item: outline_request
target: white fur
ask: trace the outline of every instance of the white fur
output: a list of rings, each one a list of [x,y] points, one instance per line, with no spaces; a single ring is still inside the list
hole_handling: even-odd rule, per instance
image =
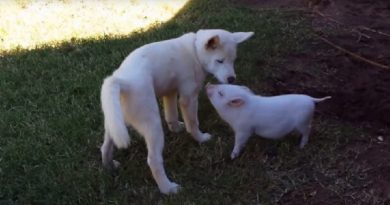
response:
[[[281,138],[295,129],[302,134],[300,148],[302,148],[307,144],[310,131],[312,117],[316,103],[331,98],[330,96],[323,98],[313,98],[307,95],[293,94],[268,97],[254,95],[247,87],[235,85],[217,85],[207,84],[206,87],[208,96],[212,104],[219,114],[233,129],[235,133],[235,144],[231,156],[232,160],[237,157],[250,136],[254,133],[268,139],[277,139]]]
[[[125,148],[129,145],[130,141],[125,122],[135,128],[145,139],[148,151],[147,163],[149,164],[152,174],[161,192],[165,194],[176,193],[179,187],[176,183],[170,181],[165,172],[162,155],[164,144],[164,136],[156,97],[163,97],[165,119],[170,130],[176,132],[181,131],[184,124],[178,121],[177,96],[180,96],[179,102],[186,130],[199,142],[204,142],[212,136],[199,130],[197,114],[198,104],[198,95],[207,72],[212,74],[222,83],[227,83],[229,77],[234,79],[235,75],[233,63],[236,57],[236,50],[237,44],[244,41],[254,34],[251,32],[241,32],[233,33],[223,30],[201,30],[196,33],[189,33],[173,39],[147,44],[133,51],[113,74],[105,79],[102,87],[101,98],[105,124],[104,142],[101,148],[103,164],[109,169],[113,169],[120,164],[113,160],[114,144],[119,148]]]

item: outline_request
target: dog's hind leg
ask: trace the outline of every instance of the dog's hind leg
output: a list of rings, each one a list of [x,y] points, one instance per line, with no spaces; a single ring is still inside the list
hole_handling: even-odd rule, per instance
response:
[[[178,132],[182,131],[184,128],[184,123],[179,121],[178,120],[177,100],[177,94],[178,93],[174,92],[163,97],[164,114],[166,122],[170,131],[178,133],[176,132]]]
[[[157,102],[152,88],[145,88],[142,91],[136,94],[137,98],[133,98],[128,105],[128,111],[129,116],[133,116],[130,120],[131,125],[144,137],[148,151],[147,162],[149,166],[153,176],[161,192],[165,194],[177,193],[179,186],[175,183],[170,181],[167,176],[164,168],[163,157],[164,139],[164,135],[159,111]],[[148,90],[148,95],[144,95],[145,90]]]
[[[162,158],[164,143],[164,136],[162,128],[160,123],[155,123],[147,126],[146,130],[144,131],[144,135],[146,143],[148,150],[147,162],[151,170],[153,176],[159,188],[162,193],[167,194],[177,193],[179,189],[179,185],[169,180],[166,174],[163,162],[163,156]]]
[[[115,171],[118,166],[119,166],[119,162],[113,160],[114,149],[114,145],[113,141],[110,136],[108,132],[109,131],[105,131],[104,138],[104,142],[102,146],[101,145],[102,162],[104,167],[111,172]]]
[[[155,115],[150,115],[139,123],[134,123],[133,126],[144,136],[146,144],[148,151],[147,162],[149,166],[153,176],[161,192],[161,193],[168,194],[177,193],[179,186],[175,183],[170,181],[167,176],[164,167],[162,153],[163,155],[164,139],[164,135],[161,123],[160,117],[157,112]]]

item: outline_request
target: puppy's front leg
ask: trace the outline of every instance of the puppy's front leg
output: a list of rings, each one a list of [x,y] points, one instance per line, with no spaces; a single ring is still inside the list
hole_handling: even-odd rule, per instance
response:
[[[167,122],[169,130],[172,132],[176,132],[176,133],[181,131],[184,129],[184,125],[183,122],[178,121],[177,99],[177,94],[178,93],[174,92],[163,97],[164,114],[166,122]]]
[[[250,132],[236,132],[235,135],[235,144],[233,150],[231,154],[231,159],[234,159],[240,155],[241,150],[244,146],[248,140],[250,136]]]
[[[198,141],[199,142],[203,142],[209,140],[211,137],[211,135],[207,133],[202,133],[199,129],[198,125],[199,125],[197,112],[198,110],[198,95],[193,95],[195,96],[180,96],[179,102],[185,125],[187,132],[191,133],[194,139]]]

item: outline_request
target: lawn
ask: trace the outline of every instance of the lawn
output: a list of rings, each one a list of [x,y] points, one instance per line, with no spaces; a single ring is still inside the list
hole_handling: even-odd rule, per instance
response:
[[[129,149],[118,151],[115,158],[123,164],[116,176],[111,176],[101,167],[100,148],[103,138],[103,122],[99,97],[102,80],[113,72],[131,51],[144,44],[174,37],[203,28],[222,28],[233,31],[255,31],[254,37],[239,46],[236,64],[238,83],[247,85],[259,94],[270,94],[271,90],[266,80],[277,76],[281,71],[273,67],[284,62],[287,55],[305,49],[305,43],[313,37],[306,18],[299,11],[255,10],[233,4],[230,0],[192,0],[172,19],[164,23],[156,24],[150,28],[120,36],[112,34],[84,39],[73,38],[69,41],[53,43],[32,49],[0,50],[0,204],[270,204],[281,203],[286,194],[298,190],[308,184],[316,184],[337,197],[343,198],[360,180],[361,168],[350,159],[343,146],[349,142],[362,140],[367,134],[358,127],[336,119],[318,115],[314,120],[312,136],[306,148],[301,151],[298,147],[299,138],[293,134],[282,141],[271,141],[253,137],[240,157],[233,161],[227,160],[233,146],[233,132],[219,118],[202,91],[199,108],[200,128],[214,135],[211,141],[199,145],[186,133],[173,134],[166,131],[166,140],[164,155],[168,176],[183,187],[178,195],[166,196],[160,194],[146,163],[146,149],[144,140],[131,129],[132,143]],[[358,200],[371,202],[376,200],[376,196],[367,192],[365,198],[356,195]],[[320,193],[312,191],[303,194],[308,198],[315,197]],[[317,73],[314,67],[311,72]]]
[[[69,41],[73,39],[110,36],[111,37],[116,36],[127,35],[136,30],[147,29],[148,26],[166,21],[173,17],[178,10],[186,4],[186,0],[154,1],[125,0],[117,1],[104,0],[102,1],[52,0],[4,0],[0,2],[0,27],[0,50],[10,50],[16,47],[24,49],[33,49],[42,45],[62,41]]]

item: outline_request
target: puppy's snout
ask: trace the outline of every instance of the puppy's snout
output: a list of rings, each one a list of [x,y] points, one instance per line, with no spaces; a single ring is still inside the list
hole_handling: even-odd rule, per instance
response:
[[[215,85],[208,83],[206,85],[206,91],[208,96],[211,96],[213,92],[213,87],[214,89]]]
[[[207,91],[206,91],[208,96],[211,97],[213,92],[213,90],[211,89],[207,89]]]
[[[235,77],[231,76],[227,78],[227,82],[230,84],[234,83],[235,79]]]

